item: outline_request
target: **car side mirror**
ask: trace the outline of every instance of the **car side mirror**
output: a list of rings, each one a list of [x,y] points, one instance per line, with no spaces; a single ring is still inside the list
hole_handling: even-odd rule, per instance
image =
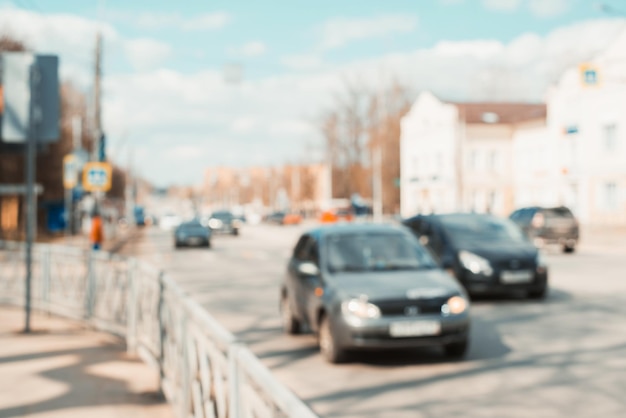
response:
[[[303,262],[298,265],[297,269],[299,274],[304,276],[313,277],[318,276],[320,273],[318,266],[311,262]]]

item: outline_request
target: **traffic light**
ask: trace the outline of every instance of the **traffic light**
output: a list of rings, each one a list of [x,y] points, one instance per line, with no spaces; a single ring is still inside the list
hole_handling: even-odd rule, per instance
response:
[[[102,134],[99,141],[98,146],[98,161],[101,162],[105,162],[106,160],[106,135]]]

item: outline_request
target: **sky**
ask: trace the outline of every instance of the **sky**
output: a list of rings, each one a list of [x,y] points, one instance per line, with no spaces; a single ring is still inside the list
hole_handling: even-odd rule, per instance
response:
[[[215,165],[242,166],[312,162],[321,155],[321,139],[316,123],[346,80],[358,79],[375,91],[395,77],[414,91],[429,90],[444,99],[469,101],[498,100],[541,102],[548,86],[556,81],[564,70],[599,53],[626,29],[626,1],[607,0],[602,3],[613,7],[613,14],[602,10],[594,0],[353,0],[283,1],[224,0],[179,2],[156,0],[52,0],[0,0],[0,31],[21,39],[37,52],[58,54],[61,62],[61,76],[90,95],[93,82],[94,48],[97,30],[103,34],[103,125],[109,141],[109,156],[118,163],[132,166],[138,173],[160,186],[201,183],[204,170]],[[229,82],[225,76],[240,68],[239,82]]]

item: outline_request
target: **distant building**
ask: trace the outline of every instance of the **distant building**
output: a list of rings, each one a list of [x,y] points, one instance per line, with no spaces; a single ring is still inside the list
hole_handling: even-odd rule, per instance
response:
[[[542,104],[502,103],[458,103],[442,101],[429,92],[423,92],[417,99],[410,111],[402,121],[401,146],[401,214],[406,217],[419,213],[438,213],[456,211],[489,212],[507,216],[514,208],[514,176],[513,139],[517,132],[536,126],[545,125],[546,106]]]
[[[277,167],[260,167],[238,168],[222,167],[210,168],[206,170],[202,187],[202,194],[206,206],[212,209],[221,208],[246,207],[256,212],[267,212],[275,210],[289,210],[313,214],[322,209],[330,199],[330,174],[327,166],[322,164],[310,164],[306,165],[288,165]]]

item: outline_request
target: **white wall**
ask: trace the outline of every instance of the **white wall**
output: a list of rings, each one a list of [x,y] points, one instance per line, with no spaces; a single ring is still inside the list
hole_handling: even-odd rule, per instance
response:
[[[400,148],[401,152],[401,215],[406,218],[421,212],[445,212],[454,210],[456,202],[455,197],[456,190],[455,169],[455,142],[457,138],[457,111],[454,106],[442,102],[429,92],[425,92],[420,95],[401,123],[402,128]]]

